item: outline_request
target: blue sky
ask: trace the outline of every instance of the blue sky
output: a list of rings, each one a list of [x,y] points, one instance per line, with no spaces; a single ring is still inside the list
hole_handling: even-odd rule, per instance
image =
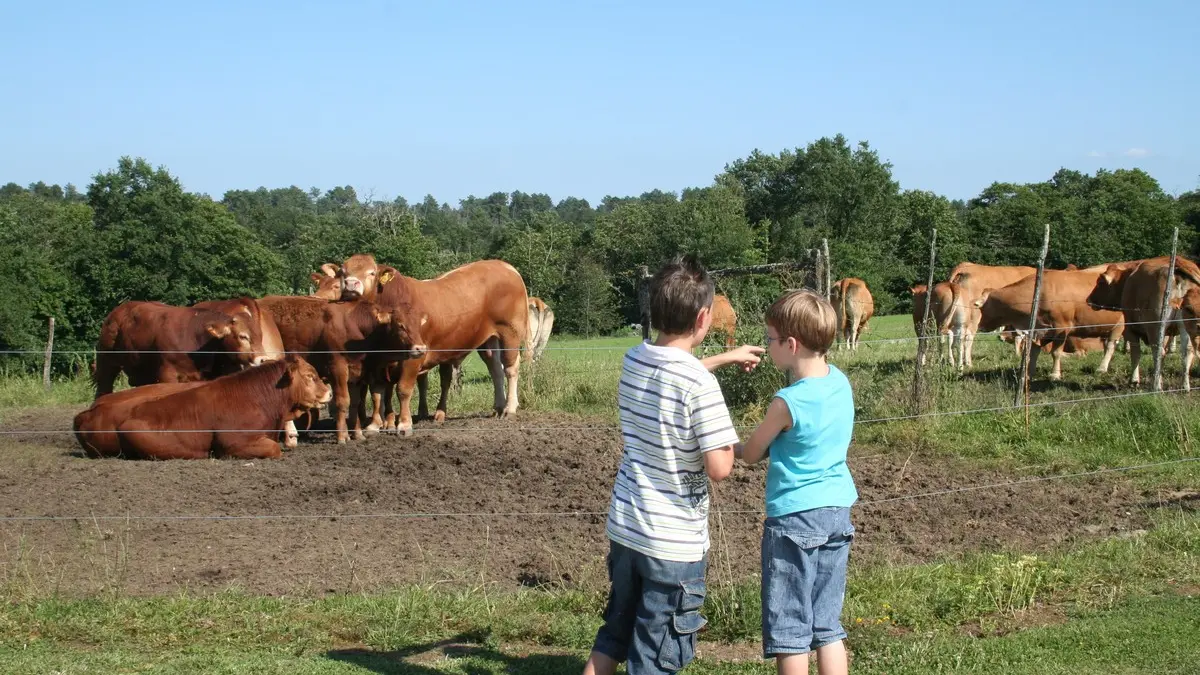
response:
[[[758,148],[771,153],[841,132],[854,142],[865,139],[890,162],[901,185],[968,199],[994,180],[1040,181],[1064,166],[1092,173],[1099,168],[1142,167],[1174,194],[1200,185],[1200,48],[1194,40],[1200,2],[867,2],[834,9],[807,2],[341,2],[5,2],[1,7],[0,182],[73,182],[81,188],[127,153],[166,166],[190,189],[219,197],[230,188],[353,185],[362,194],[418,200],[428,192],[445,201],[515,189],[590,199],[709,184],[725,164]]]

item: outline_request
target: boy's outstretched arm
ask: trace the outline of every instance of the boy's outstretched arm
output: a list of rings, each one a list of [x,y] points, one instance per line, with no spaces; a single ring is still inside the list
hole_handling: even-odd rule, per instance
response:
[[[735,451],[746,463],[753,464],[765,457],[770,444],[780,432],[791,428],[792,424],[791,414],[785,402],[776,396],[770,403],[764,418],[745,443],[738,445]]]
[[[745,372],[751,371],[761,360],[761,354],[765,353],[765,349],[755,345],[742,345],[731,350],[701,359],[701,363],[710,372],[722,366],[733,364],[739,364]]]
[[[728,477],[732,472],[734,461],[734,446],[730,445],[703,453],[705,471],[711,481],[717,482],[721,481]]]

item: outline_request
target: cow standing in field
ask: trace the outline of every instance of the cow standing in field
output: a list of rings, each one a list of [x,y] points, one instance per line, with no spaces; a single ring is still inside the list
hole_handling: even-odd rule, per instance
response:
[[[279,440],[285,423],[300,411],[326,403],[332,395],[330,387],[322,382],[315,369],[301,357],[289,357],[205,382],[161,385],[158,391],[126,392],[106,396],[75,418],[76,437],[90,456],[161,460],[224,457],[247,459],[272,459],[281,457]]]
[[[1190,391],[1190,374],[1196,352],[1200,347],[1200,287],[1192,287],[1184,295],[1180,302],[1178,322],[1178,329],[1181,353],[1183,354],[1184,386],[1185,391]]]
[[[1068,338],[1101,338],[1105,344],[1105,352],[1098,369],[1100,373],[1107,372],[1117,343],[1125,329],[1125,317],[1121,312],[1105,309],[1096,309],[1089,301],[1101,277],[1100,273],[1083,271],[1045,270],[1043,278],[1035,335],[1027,337],[1040,347],[1050,342],[1054,359],[1051,380],[1061,380],[1061,361]],[[979,329],[986,332],[1005,326],[1028,326],[1032,307],[1035,278],[1031,276],[997,289],[984,289],[975,305],[980,311]],[[1041,349],[1032,349],[1028,368],[1030,376],[1034,374],[1038,355]]]
[[[1120,308],[1126,323],[1125,336],[1128,342],[1131,361],[1130,384],[1140,384],[1141,343],[1161,349],[1158,339],[1159,326],[1162,321],[1168,321],[1167,336],[1176,333],[1182,324],[1172,316],[1162,317],[1162,298],[1166,291],[1169,262],[1168,255],[1143,260],[1111,264],[1102,272],[1090,300],[1094,305]],[[1200,268],[1191,260],[1178,255],[1176,263],[1174,286],[1169,302],[1174,307],[1178,307],[1190,291],[1200,285]]]
[[[101,327],[93,375],[97,398],[112,392],[115,379],[124,370],[131,387],[160,383],[197,381],[219,376],[223,370],[237,368],[262,361],[261,326],[240,310],[230,314],[211,309],[179,307],[157,302],[131,301],[120,304],[106,317]]]
[[[721,294],[716,294],[713,299],[712,312],[712,319],[710,332],[717,332],[725,334],[725,344],[727,349],[734,348],[736,340],[735,335],[737,319],[737,315],[727,297]]]
[[[440,396],[434,420],[439,423],[445,420],[447,397],[455,367],[476,349],[487,365],[494,384],[494,414],[501,417],[515,413],[518,407],[518,384],[521,346],[529,339],[528,293],[519,272],[509,264],[498,260],[483,260],[456,268],[432,280],[419,280],[404,276],[393,268],[379,265],[370,254],[358,254],[346,260],[341,269],[345,299],[361,298],[374,299],[386,308],[402,303],[410,303],[427,311],[427,323],[420,327],[428,350],[416,358],[389,362],[372,383],[374,407],[370,429],[395,428],[398,433],[409,436],[412,430],[411,401],[414,385],[420,384],[420,416],[426,417],[427,373],[437,366],[440,374]],[[392,392],[399,384],[399,419],[392,410]]]
[[[838,328],[837,332],[842,333],[847,347],[853,351],[857,351],[860,336],[865,331],[874,311],[873,299],[864,281],[857,278],[844,278],[835,283],[831,290],[831,301],[835,309]]]
[[[951,365],[963,370],[965,358],[964,333],[972,315],[976,310],[966,305],[965,299],[958,285],[950,282],[941,282],[934,285],[930,314],[935,327],[939,361],[948,357]],[[909,289],[913,296],[913,319],[914,329],[918,337],[925,338],[921,324],[924,318],[925,308],[929,296],[926,284],[919,284]],[[920,359],[923,366],[925,354],[921,352]]]
[[[958,284],[966,307],[977,308],[977,302],[985,289],[998,289],[1021,280],[1036,273],[1036,268],[1025,266],[990,266],[964,261],[955,266],[950,273],[948,281]],[[979,331],[980,313],[972,312],[964,331],[964,345],[967,367],[973,367],[973,347],[975,336]]]
[[[421,335],[423,320],[410,304],[398,302],[386,309],[379,304],[365,299],[348,302],[329,302],[318,298],[298,296],[268,296],[259,301],[272,314],[279,328],[286,349],[290,354],[303,353],[324,377],[331,380],[336,411],[337,441],[341,445],[349,440],[350,424],[348,418],[351,410],[355,411],[353,426],[356,441],[363,437],[359,407],[366,383],[364,376],[376,359],[398,359],[423,355],[425,348]]]

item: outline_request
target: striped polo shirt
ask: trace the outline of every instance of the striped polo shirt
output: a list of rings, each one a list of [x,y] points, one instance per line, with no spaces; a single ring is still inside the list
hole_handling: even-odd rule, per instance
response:
[[[708,480],[701,454],[739,442],[716,378],[690,353],[681,349],[642,343],[626,352],[618,389],[618,403],[624,450],[610,503],[606,531],[611,540],[655,558],[683,562],[701,561],[709,547],[708,514],[709,505]]]

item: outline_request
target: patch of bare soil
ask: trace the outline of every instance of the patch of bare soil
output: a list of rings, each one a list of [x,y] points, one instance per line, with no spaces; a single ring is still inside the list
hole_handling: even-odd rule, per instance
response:
[[[59,521],[0,521],[0,582],[35,592],[91,593],[108,588],[135,595],[238,588],[265,594],[314,594],[375,589],[404,583],[595,584],[604,586],[605,515],[622,446],[615,430],[562,415],[523,414],[514,419],[455,419],[440,427],[420,422],[413,437],[380,436],[338,447],[328,435],[310,439],[278,461],[223,460],[151,462],[85,459],[71,435],[0,436],[6,459],[0,466],[0,516],[79,516]],[[879,499],[1010,480],[1018,476],[943,458],[879,456],[879,448],[855,448],[850,463],[863,501],[852,512],[858,534],[852,555],[860,559],[915,563],[962,551],[1010,548],[1036,552],[1067,541],[1147,528],[1154,499],[1120,474],[1054,481],[881,503]],[[711,575],[742,578],[758,573],[765,467],[740,467],[713,491]],[[69,429],[73,411],[58,408],[5,416],[4,429]],[[248,517],[223,520],[194,519],[190,516]],[[92,515],[129,517],[118,521],[92,519]]]

